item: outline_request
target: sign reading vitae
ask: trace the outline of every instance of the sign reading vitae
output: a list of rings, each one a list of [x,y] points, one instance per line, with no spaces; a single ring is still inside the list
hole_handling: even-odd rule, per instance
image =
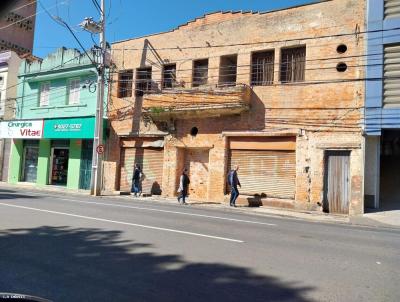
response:
[[[38,139],[42,137],[43,131],[43,120],[22,120],[20,121],[5,121],[1,122],[0,127],[0,138],[17,138],[34,139]]]

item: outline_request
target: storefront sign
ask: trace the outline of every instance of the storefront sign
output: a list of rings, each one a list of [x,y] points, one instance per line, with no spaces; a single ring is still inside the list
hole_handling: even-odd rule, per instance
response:
[[[40,139],[43,134],[43,120],[22,120],[18,121],[5,121],[1,122],[0,127],[0,138],[11,138],[34,139]]]
[[[93,116],[88,118],[77,118],[55,119],[44,120],[44,133],[43,137],[50,139],[62,139],[79,138],[77,139],[94,138],[95,119]]]

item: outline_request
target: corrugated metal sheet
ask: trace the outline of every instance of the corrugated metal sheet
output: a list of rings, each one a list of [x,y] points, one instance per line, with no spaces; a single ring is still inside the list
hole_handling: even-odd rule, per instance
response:
[[[120,189],[122,191],[130,191],[132,184],[132,177],[135,163],[137,163],[141,166],[143,174],[142,187],[142,192],[145,194],[149,194],[160,195],[162,187],[163,165],[163,156],[164,150],[161,148],[122,148],[121,160]]]
[[[333,151],[327,153],[326,162],[327,160],[326,176],[325,180],[326,182],[324,206],[324,211],[334,213],[349,214],[349,187],[350,159],[349,152],[343,151]]]
[[[296,160],[294,151],[249,150],[230,150],[230,157],[229,166],[231,170],[235,165],[239,166],[238,176],[242,186],[240,192],[244,194],[254,195],[255,194],[265,195],[269,197],[288,198],[293,199],[295,195]]]
[[[399,18],[400,16],[400,0],[384,0],[384,17],[387,18]]]
[[[385,46],[384,51],[384,81],[383,94],[384,92],[383,102],[385,107],[400,107],[400,43],[395,45],[391,45]]]

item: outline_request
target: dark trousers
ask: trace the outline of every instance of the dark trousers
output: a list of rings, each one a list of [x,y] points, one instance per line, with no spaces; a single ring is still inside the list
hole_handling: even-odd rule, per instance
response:
[[[236,199],[237,199],[239,195],[239,191],[237,187],[232,186],[231,190],[230,203],[231,205],[235,205]]]
[[[181,198],[182,200],[182,202],[185,203],[185,198],[187,197],[187,193],[188,193],[187,189],[185,189],[181,191],[179,196],[178,197],[178,201],[179,203]]]

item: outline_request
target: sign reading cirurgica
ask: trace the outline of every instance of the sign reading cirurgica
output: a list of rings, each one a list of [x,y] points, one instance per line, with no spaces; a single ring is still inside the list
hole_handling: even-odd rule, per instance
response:
[[[4,121],[0,123],[0,138],[12,138],[33,139],[38,139],[42,138],[43,134],[43,120],[20,120],[16,121]]]

